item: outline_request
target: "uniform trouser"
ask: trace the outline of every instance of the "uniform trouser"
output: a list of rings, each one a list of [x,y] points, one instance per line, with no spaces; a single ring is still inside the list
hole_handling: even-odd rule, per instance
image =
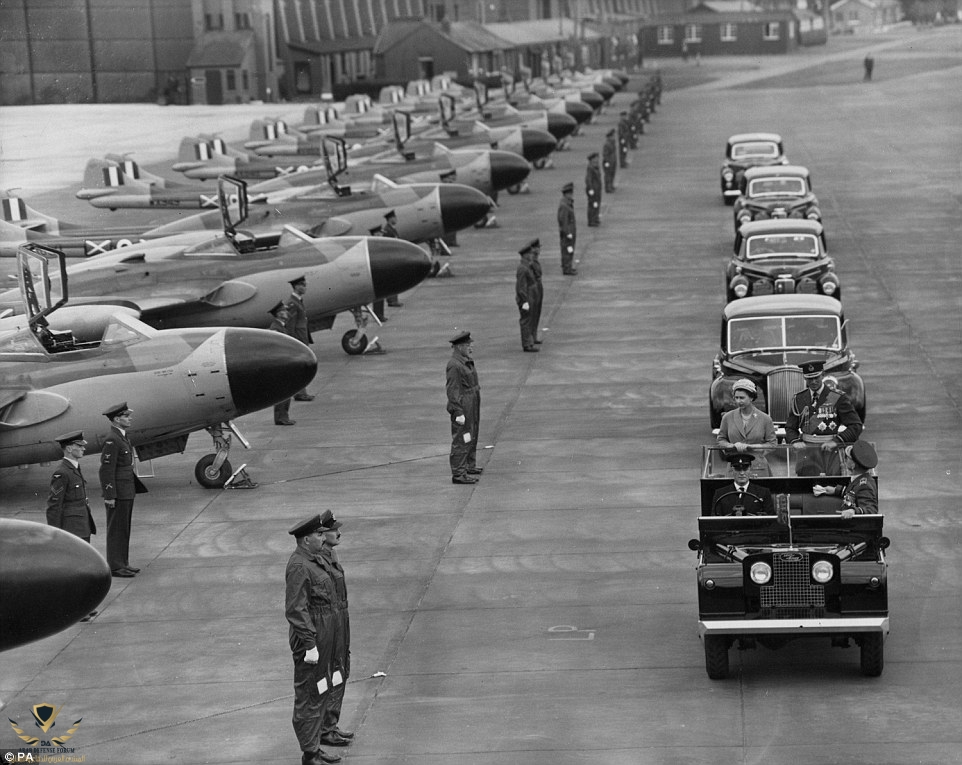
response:
[[[451,422],[452,438],[450,461],[452,475],[456,477],[463,477],[468,469],[476,466],[477,437],[479,428],[478,418],[466,418],[465,425],[459,425],[452,416]],[[470,441],[465,443],[464,434],[470,434]]]
[[[307,664],[302,658],[294,658],[294,704],[292,724],[302,752],[316,752],[320,747],[320,740],[322,733],[322,721],[326,699],[318,691],[315,673],[318,665]]]
[[[531,302],[530,321],[530,326],[533,341],[538,339],[538,329],[540,322],[540,318],[542,311],[543,296],[536,299]]]
[[[591,198],[588,203],[588,209],[587,214],[589,226],[598,225],[600,222],[600,200],[593,198]]]
[[[562,269],[565,274],[573,269],[573,261],[575,249],[575,237],[568,238],[566,235],[561,235],[560,239],[561,261]]]
[[[280,422],[289,420],[289,414],[291,399],[288,399],[279,403],[274,406],[274,420],[275,424]]]
[[[323,736],[334,732],[337,728],[340,716],[345,691],[346,679],[337,686],[332,688],[324,700],[323,705],[323,710],[321,718],[321,735]]]
[[[106,548],[106,556],[109,567],[112,571],[128,566],[129,546],[132,512],[134,500],[130,499],[116,499],[113,508],[106,508],[107,533]]]
[[[610,193],[614,192],[615,168],[613,167],[605,170],[604,175],[604,187],[605,192]]]
[[[535,328],[532,321],[532,311],[519,308],[519,324],[522,348],[530,348],[534,346],[535,334]]]
[[[628,150],[626,145],[619,148],[619,163],[621,168],[623,169],[627,167],[629,163],[628,158]]]

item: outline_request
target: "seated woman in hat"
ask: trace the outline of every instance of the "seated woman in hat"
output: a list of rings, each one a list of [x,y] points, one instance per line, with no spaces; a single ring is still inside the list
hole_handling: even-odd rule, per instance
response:
[[[770,416],[757,408],[754,403],[758,395],[755,383],[747,379],[739,379],[733,385],[732,392],[737,408],[723,414],[717,437],[718,446],[738,453],[757,452],[757,458],[753,467],[755,475],[771,475],[770,467],[764,456],[765,447],[776,446],[777,442],[773,421]]]

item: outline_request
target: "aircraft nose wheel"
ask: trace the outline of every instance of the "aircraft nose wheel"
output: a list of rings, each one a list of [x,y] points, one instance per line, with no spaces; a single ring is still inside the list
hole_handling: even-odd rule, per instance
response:
[[[201,458],[195,465],[195,477],[199,484],[205,488],[212,489],[218,489],[223,487],[232,474],[232,468],[229,460],[224,460],[219,469],[212,468],[216,455],[214,454],[208,454]]]
[[[348,355],[359,355],[363,354],[367,347],[369,342],[365,333],[361,332],[357,329],[353,329],[346,332],[343,336],[341,342],[342,348]]]

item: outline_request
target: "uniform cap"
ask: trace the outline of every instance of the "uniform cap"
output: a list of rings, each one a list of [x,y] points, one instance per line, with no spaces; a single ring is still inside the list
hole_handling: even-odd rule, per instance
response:
[[[472,342],[470,331],[463,330],[448,340],[452,345],[456,345],[464,343]]]
[[[302,283],[306,285],[306,278],[305,274],[298,277],[289,281],[292,287]]]
[[[541,244],[539,238],[535,238],[526,243],[518,252],[522,255],[533,250],[533,249],[538,248],[540,249]]]
[[[738,390],[742,390],[747,392],[755,398],[757,395],[757,388],[754,382],[748,379],[743,378],[738,380],[733,384],[732,389],[733,393]]]
[[[611,137],[615,136],[616,132],[617,131],[613,128],[608,131],[606,135],[609,137]]]
[[[102,414],[110,419],[113,419],[118,416],[127,412],[133,412],[127,405],[126,401],[114,405],[108,409],[104,410]]]
[[[754,454],[742,453],[735,452],[737,453],[726,454],[725,459],[736,469],[747,469],[755,459]]]
[[[384,214],[384,219],[388,219],[392,217],[396,217],[396,211],[392,209],[393,210],[391,210]]]
[[[590,160],[598,158],[599,156],[598,152],[593,152],[589,154],[588,153],[587,159]]]
[[[819,376],[822,374],[824,367],[824,362],[820,361],[809,361],[801,365],[801,370],[804,378],[811,378]]]
[[[849,448],[849,453],[852,459],[860,465],[868,469],[876,467],[878,463],[878,457],[876,451],[869,442],[858,440]]]
[[[341,521],[337,520],[331,510],[327,510],[322,514],[320,516],[320,529],[323,531],[331,531],[339,528],[343,525]]]
[[[76,442],[81,445],[86,445],[88,441],[84,440],[82,431],[76,431],[58,436],[54,439],[61,447],[65,447]]]
[[[562,193],[570,193],[574,191],[574,185],[572,182],[565,183],[562,188]]]
[[[282,300],[281,300],[267,312],[276,317],[278,313],[281,309],[287,309],[286,303]]]
[[[309,518],[298,523],[288,531],[289,534],[299,538],[309,535],[318,529],[322,526],[320,514],[315,514]]]

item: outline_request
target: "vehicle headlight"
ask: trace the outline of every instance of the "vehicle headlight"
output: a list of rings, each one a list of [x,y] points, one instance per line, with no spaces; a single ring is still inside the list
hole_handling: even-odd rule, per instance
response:
[[[766,584],[771,580],[772,570],[768,563],[759,561],[753,564],[750,569],[750,577],[753,582],[758,585],[762,585]]]
[[[725,170],[722,175],[723,179],[727,182],[731,182],[734,178],[734,173],[730,170]]]
[[[821,282],[821,287],[823,294],[830,296],[835,295],[838,289],[839,284],[837,278],[830,276],[825,276]]]
[[[820,211],[816,208],[812,208],[807,214],[807,218],[811,220],[815,220],[817,221],[821,219]]]
[[[817,560],[812,567],[812,577],[814,581],[820,584],[824,584],[831,580],[833,576],[833,568],[831,562],[824,560]]]
[[[732,293],[738,298],[745,297],[749,291],[749,282],[747,278],[741,274],[732,279],[730,286]]]

